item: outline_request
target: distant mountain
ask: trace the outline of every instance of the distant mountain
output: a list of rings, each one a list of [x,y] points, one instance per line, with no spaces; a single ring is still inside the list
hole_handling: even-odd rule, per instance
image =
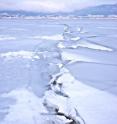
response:
[[[46,14],[46,13],[41,13],[41,12],[30,12],[30,11],[23,11],[23,10],[0,10],[0,15],[3,15],[3,16],[9,16],[10,15],[10,16],[15,16],[15,15],[18,15],[18,16],[37,16],[40,15],[41,17],[42,15]],[[48,13],[47,13],[48,14]]]
[[[6,17],[9,16],[7,17],[12,16],[10,17],[15,16],[20,16],[18,17],[23,16],[48,16],[46,15],[51,16],[62,16],[60,15],[65,16],[71,14],[69,13],[60,12],[56,13],[52,13],[46,12],[48,13],[40,12],[33,12],[29,11],[17,10],[0,10],[0,16],[4,17],[2,16]]]
[[[111,15],[117,15],[117,4],[108,4],[106,5],[102,5],[91,7],[86,8],[81,10],[78,10],[73,13],[76,15],[82,16],[91,15],[102,15],[106,16]]]
[[[16,16],[20,17],[21,16],[67,16],[71,15],[76,16],[81,16],[96,15],[102,15],[106,16],[111,15],[117,15],[117,4],[109,4],[105,5],[101,5],[92,7],[85,8],[80,10],[77,10],[73,12],[67,13],[63,12],[59,13],[61,12],[55,13],[51,13],[47,12],[49,13],[37,12],[32,12],[20,10],[0,10],[0,17],[10,17],[14,16],[12,17]]]

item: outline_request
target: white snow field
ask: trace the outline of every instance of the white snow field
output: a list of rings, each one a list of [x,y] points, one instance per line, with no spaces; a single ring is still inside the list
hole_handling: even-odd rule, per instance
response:
[[[117,31],[115,27],[117,24],[116,20],[107,20],[105,23],[105,20],[66,20],[7,20],[3,19],[5,20],[0,20],[0,25],[1,29],[0,36],[0,124],[117,124],[117,75],[117,56],[116,35]]]

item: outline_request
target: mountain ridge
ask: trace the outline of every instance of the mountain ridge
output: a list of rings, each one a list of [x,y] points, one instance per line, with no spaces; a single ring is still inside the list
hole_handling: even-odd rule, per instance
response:
[[[117,3],[115,4],[106,4],[95,6],[85,8],[80,10],[76,10],[72,12],[67,13],[65,12],[58,12],[54,13],[53,11],[53,13],[45,12],[34,12],[30,11],[18,10],[0,10],[0,16],[7,16],[5,17],[10,16],[17,16],[15,15],[20,16],[48,16],[46,15],[53,16],[70,16],[68,15],[81,16],[96,15],[102,15],[106,16],[111,15],[117,15]]]
[[[104,16],[111,15],[117,15],[117,3],[115,4],[106,4],[95,6],[90,7],[79,10],[77,10],[74,12],[76,15],[80,15],[84,16],[89,15],[106,15]]]

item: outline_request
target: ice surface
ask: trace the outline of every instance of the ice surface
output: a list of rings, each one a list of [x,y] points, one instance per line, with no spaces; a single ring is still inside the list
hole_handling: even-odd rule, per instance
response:
[[[116,55],[117,57],[116,37],[116,28],[114,28],[117,24],[117,22],[113,20],[109,20],[105,22],[105,20],[93,20],[58,20],[57,22],[53,20],[0,20],[1,31],[0,34],[0,38],[7,38],[5,39],[1,39],[0,46],[0,106],[0,124],[52,124],[56,121],[56,124],[64,124],[69,121],[64,117],[57,116],[52,113],[49,113],[50,109],[59,108],[59,112],[69,115],[82,122],[81,118],[77,116],[74,108],[76,108],[87,124],[117,124],[117,111],[116,107],[117,103],[117,85],[116,83],[117,79],[116,75],[117,71],[116,64],[117,66],[117,62]],[[65,29],[67,30],[66,37],[66,41],[64,35],[64,24],[70,25],[70,29]],[[53,76],[56,80],[57,73],[59,75],[55,86],[51,85]],[[44,104],[45,99],[47,103],[46,108]],[[108,25],[112,25],[109,28]],[[105,28],[98,28],[103,27]]]
[[[68,72],[64,74],[59,78],[59,82],[62,82],[64,86],[64,89],[70,97],[65,99],[60,96],[55,95],[53,92],[47,91],[45,97],[47,97],[49,101],[50,102],[58,106],[60,111],[68,113],[73,115],[72,106],[76,107],[79,111],[81,115],[85,118],[86,123],[91,124],[109,124],[111,123],[116,124],[117,115],[117,111],[115,107],[117,103],[117,97],[113,95],[96,89],[85,85],[78,81],[74,79],[74,77]],[[16,100],[16,104],[15,105],[11,105],[9,111],[8,109],[9,114],[7,114],[4,120],[1,124],[16,124],[14,123],[20,124],[20,123],[24,124],[28,123],[33,124],[37,123],[40,124],[46,124],[49,117],[48,116],[39,114],[40,113],[46,113],[46,109],[43,107],[42,103],[42,99],[40,99],[29,89],[19,89],[12,91],[9,93],[3,94],[2,97],[7,97],[12,98]],[[51,119],[57,119],[56,117],[50,116]]]
[[[20,57],[19,58],[29,59],[33,59],[34,58],[39,59],[39,56],[36,56],[34,52],[28,51],[17,51],[13,52],[1,53],[0,56],[1,57],[8,59],[14,59],[14,57],[16,58]]]
[[[56,35],[44,36],[33,36],[32,38],[36,39],[47,40],[63,40],[62,34],[58,34]]]

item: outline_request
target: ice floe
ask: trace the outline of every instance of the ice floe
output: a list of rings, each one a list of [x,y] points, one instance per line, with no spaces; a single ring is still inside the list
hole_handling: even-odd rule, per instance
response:
[[[105,47],[105,46],[93,43],[91,43],[86,41],[82,41],[76,45],[78,46],[76,47],[84,47],[92,49],[106,51],[110,51],[110,52],[114,50],[108,47]]]
[[[69,64],[75,62],[79,61],[86,62],[96,62],[96,60],[89,58],[85,56],[72,53],[68,52],[63,52],[61,53],[62,55],[62,59],[65,60],[70,60],[72,62],[69,62]]]
[[[87,48],[95,50],[107,51],[112,52],[113,50],[113,49],[105,46],[94,43],[93,43],[86,41],[79,41],[76,43],[70,43],[70,44],[65,42],[64,44],[64,42],[60,42],[58,45],[59,48],[75,48],[73,49],[80,47]]]

